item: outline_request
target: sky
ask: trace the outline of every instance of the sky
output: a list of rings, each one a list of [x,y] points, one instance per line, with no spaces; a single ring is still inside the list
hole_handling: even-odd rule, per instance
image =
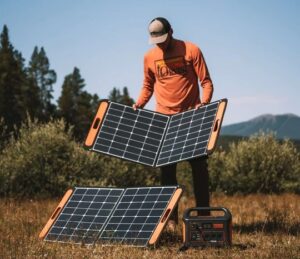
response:
[[[44,48],[50,63],[50,68],[57,72],[57,81],[54,87],[54,99],[57,100],[61,93],[61,87],[65,76],[71,73],[75,67],[79,68],[82,77],[85,81],[85,90],[102,98],[107,98],[113,87],[122,88],[127,85],[131,97],[137,100],[143,81],[143,56],[152,46],[148,44],[148,24],[155,17],[162,16],[169,20],[173,28],[175,38],[192,42],[199,46],[203,53],[214,84],[214,93],[212,102],[227,97],[228,103],[223,125],[245,121],[264,114],[279,114],[292,113],[300,116],[300,0],[250,0],[246,1],[236,0],[153,0],[149,1],[133,0],[48,0],[21,0],[17,1],[0,0],[0,20],[1,32],[4,24],[8,26],[10,40],[15,49],[22,53],[27,66],[35,46]],[[145,108],[155,110],[155,101],[153,96]]]

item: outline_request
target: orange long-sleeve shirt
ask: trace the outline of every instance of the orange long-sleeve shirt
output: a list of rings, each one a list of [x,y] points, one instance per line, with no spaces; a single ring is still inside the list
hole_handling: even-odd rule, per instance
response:
[[[146,53],[144,59],[144,80],[142,90],[136,104],[142,108],[148,102],[154,92],[156,100],[156,111],[166,114],[173,114],[193,108],[198,104],[203,103],[209,103],[212,97],[213,91],[213,85],[203,56],[200,49],[192,43],[181,41],[173,38],[170,46],[164,53],[160,48],[156,47]],[[200,94],[198,81],[200,81],[202,88],[202,97],[200,100]]]

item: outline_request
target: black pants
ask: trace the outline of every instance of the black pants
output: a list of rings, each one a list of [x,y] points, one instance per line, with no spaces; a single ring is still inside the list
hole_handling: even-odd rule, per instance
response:
[[[208,171],[207,158],[196,158],[188,161],[190,163],[192,170],[193,182],[193,186],[196,203],[196,207],[209,207],[209,180]],[[161,167],[161,185],[165,186],[172,185],[177,185],[176,168],[178,164],[166,165],[168,166]],[[178,206],[174,209],[174,213],[169,218],[178,222]]]

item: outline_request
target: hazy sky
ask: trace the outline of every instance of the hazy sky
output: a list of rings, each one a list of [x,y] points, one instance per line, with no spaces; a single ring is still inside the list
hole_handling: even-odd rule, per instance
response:
[[[225,115],[225,125],[250,119],[259,115],[269,113],[274,114],[293,113],[300,116],[300,1],[296,0],[225,0],[194,1],[162,0],[143,1],[139,0],[112,0],[108,1],[96,0],[21,0],[17,1],[0,0],[0,18],[1,32],[4,24],[8,26],[11,43],[24,57],[27,65],[35,46],[44,47],[52,68],[57,72],[58,80],[54,87],[56,100],[60,94],[64,77],[72,72],[75,66],[79,68],[86,85],[86,90],[92,94],[96,93],[102,98],[106,98],[113,87],[123,88],[127,86],[132,97],[136,99],[139,94],[143,79],[143,55],[149,49],[147,29],[149,21],[158,16],[166,17],[172,25],[175,38],[194,42],[202,49],[215,87],[213,100],[228,98],[228,108]],[[145,108],[154,109],[154,99]]]

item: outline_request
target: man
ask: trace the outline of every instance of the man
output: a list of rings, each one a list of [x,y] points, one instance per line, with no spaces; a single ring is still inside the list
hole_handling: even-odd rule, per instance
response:
[[[193,108],[197,108],[210,102],[213,92],[213,85],[203,56],[200,50],[196,45],[173,38],[173,30],[167,19],[161,17],[157,17],[150,22],[149,26],[150,40],[150,44],[156,44],[156,46],[146,53],[144,59],[144,80],[142,89],[139,98],[133,106],[134,109],[144,107],[154,93],[156,100],[156,111],[169,115],[185,111]],[[208,172],[206,158],[197,158],[188,161],[191,165],[192,169],[194,191],[197,207],[209,207]],[[161,185],[177,185],[176,172],[176,164],[161,167]],[[175,226],[178,222],[178,211],[172,215],[168,224],[171,229],[175,229]],[[200,81],[202,88],[201,99],[198,81]]]

